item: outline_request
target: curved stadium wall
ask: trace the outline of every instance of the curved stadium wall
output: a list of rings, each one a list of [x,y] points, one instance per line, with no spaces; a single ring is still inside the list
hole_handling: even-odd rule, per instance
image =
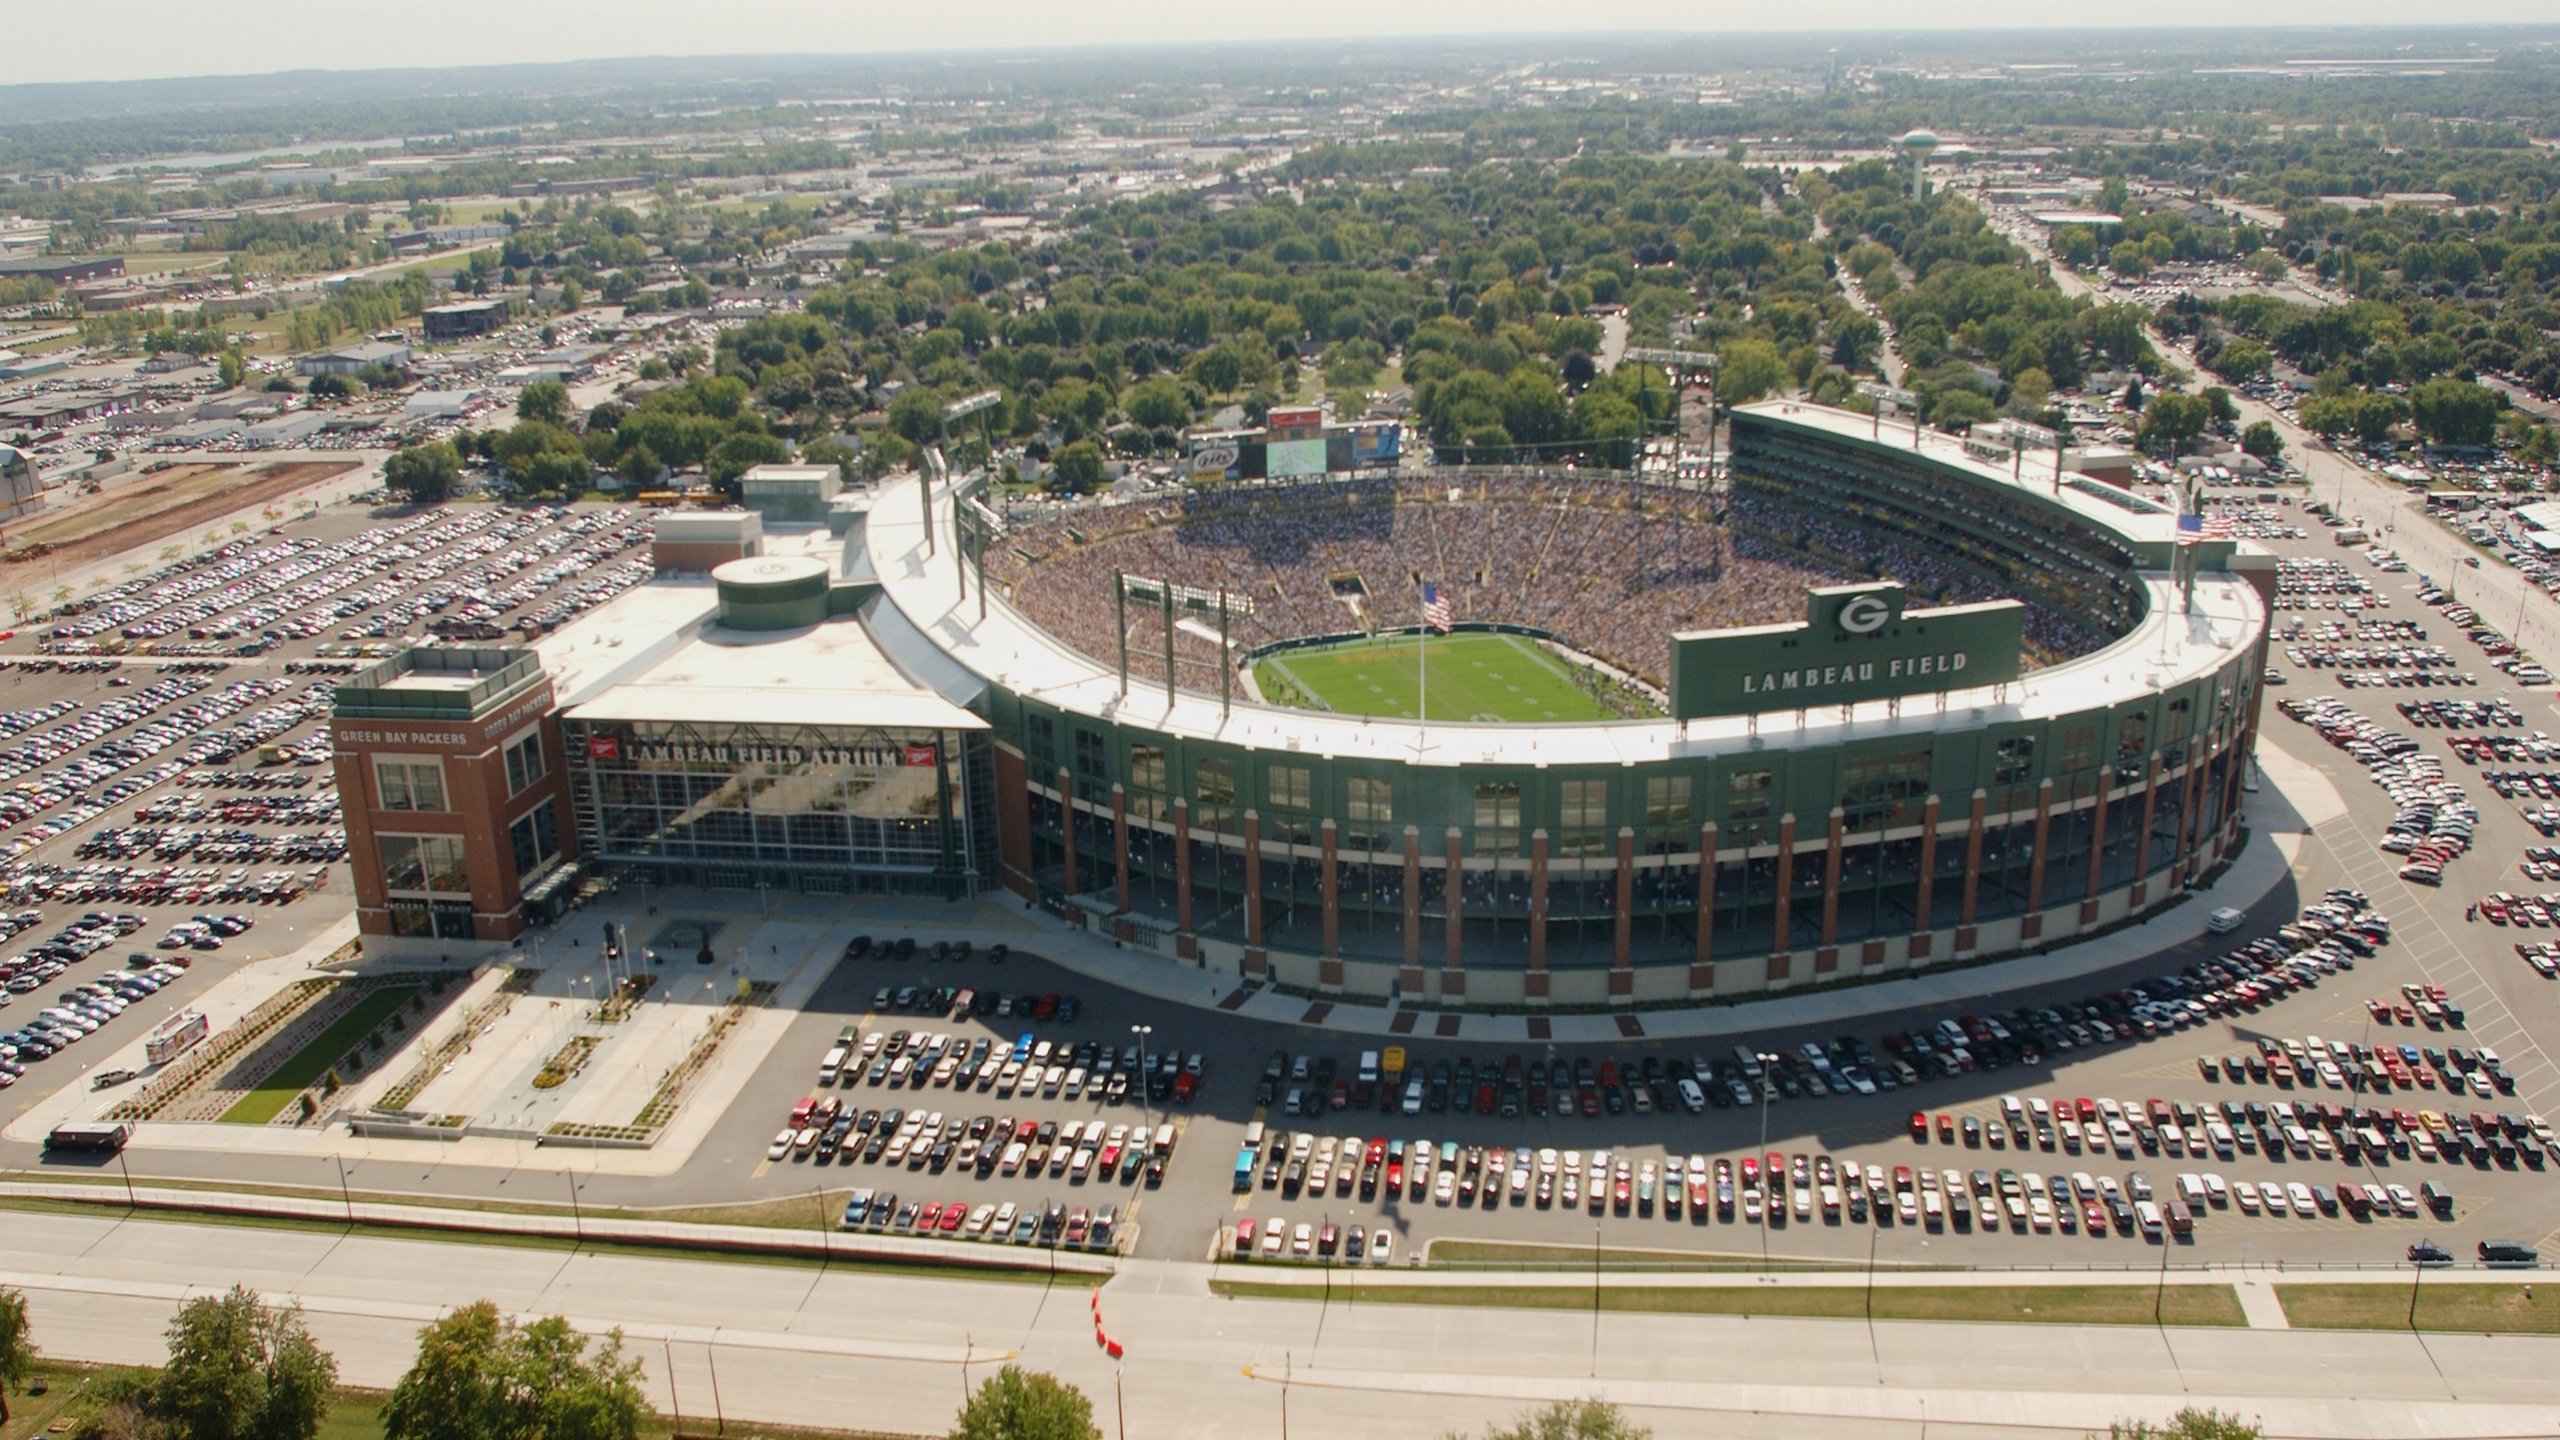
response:
[[[1802,517],[1784,543],[1817,550],[1867,534],[1929,549],[2030,607],[2029,636],[2087,632],[2087,646],[2061,644],[2032,705],[2022,689],[1972,696],[1958,709],[1924,696],[1846,716],[1780,711],[1700,735],[1660,719],[1595,727],[1511,726],[1442,763],[1421,735],[1402,760],[1300,740],[1290,712],[1244,704],[1214,726],[1145,719],[1139,706],[1055,700],[1063,688],[990,677],[977,705],[994,727],[999,883],[1073,923],[1185,962],[1320,994],[1387,995],[1447,1007],[1662,1005],[1723,1000],[2033,950],[2120,923],[2173,900],[2233,845],[2258,712],[2265,611],[2230,575],[2208,577],[2236,617],[2208,647],[2149,657],[2174,553],[2161,517],[2113,524],[2100,501],[2066,503],[1936,443],[1925,453],[1798,407],[1764,407],[1735,415],[1731,493],[1761,516]],[[1614,758],[1589,758],[1593,731],[1626,732]],[[2210,569],[2231,553],[2225,543],[2200,548]]]

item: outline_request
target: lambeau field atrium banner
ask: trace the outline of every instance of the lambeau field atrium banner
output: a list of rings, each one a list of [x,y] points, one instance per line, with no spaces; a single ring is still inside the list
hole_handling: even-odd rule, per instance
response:
[[[1671,714],[1680,720],[1774,710],[1811,708],[2005,683],[2020,674],[2024,605],[2010,600],[1906,611],[1903,585],[1880,582],[1811,588],[1804,623],[1674,634],[1669,679]]]

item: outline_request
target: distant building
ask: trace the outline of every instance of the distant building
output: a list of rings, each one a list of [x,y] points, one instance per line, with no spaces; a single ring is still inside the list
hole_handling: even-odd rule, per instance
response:
[[[415,353],[405,341],[369,341],[300,357],[295,362],[298,373],[313,377],[325,375],[353,376],[370,367],[378,366],[393,369],[407,368]]]
[[[32,256],[0,259],[0,277],[36,277],[60,286],[87,280],[121,277],[125,274],[125,262],[121,256]]]
[[[788,524],[823,524],[833,500],[841,488],[841,473],[837,465],[764,464],[749,469],[741,476],[741,496],[744,506],[768,522]]]
[[[503,300],[476,300],[429,308],[422,313],[425,337],[430,342],[448,342],[493,333],[503,328],[508,318],[508,307]]]

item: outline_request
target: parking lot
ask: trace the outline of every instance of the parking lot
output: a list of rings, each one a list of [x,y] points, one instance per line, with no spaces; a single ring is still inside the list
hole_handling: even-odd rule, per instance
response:
[[[226,944],[262,956],[287,952],[346,912],[345,837],[323,723],[336,679],[405,641],[429,636],[482,641],[542,634],[645,577],[645,520],[638,511],[597,506],[523,510],[461,505],[398,515],[343,508],[250,533],[198,554],[181,555],[26,621],[0,648],[0,907],[11,916],[0,991],[0,1087],[25,1081],[31,1066],[86,1068],[82,1051],[103,1051],[170,1016],[227,968]],[[198,965],[162,989],[153,969],[172,957]]]

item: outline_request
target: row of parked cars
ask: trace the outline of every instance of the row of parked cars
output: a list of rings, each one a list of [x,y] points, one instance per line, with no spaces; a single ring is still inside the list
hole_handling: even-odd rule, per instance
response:
[[[1153,1051],[1136,1044],[1113,1048],[1091,1039],[1079,1042],[1045,1039],[1025,1030],[1011,1042],[930,1030],[867,1030],[849,1025],[819,1063],[820,1086],[865,1084],[896,1089],[936,1088],[997,1094],[1000,1098],[1039,1096],[1120,1104],[1138,1096],[1160,1103],[1189,1104],[1196,1096],[1207,1066],[1205,1054],[1168,1049]]]
[[[1071,1120],[1064,1122],[1005,1116],[948,1116],[938,1110],[852,1110],[835,1097],[813,1098],[794,1108],[790,1123],[768,1146],[768,1160],[881,1164],[942,1173],[952,1169],[981,1176],[1047,1175],[1076,1181],[1160,1184],[1177,1140],[1177,1129],[1170,1121],[1153,1126]]]
[[[1120,1214],[1116,1204],[1071,1208],[1058,1200],[1021,1205],[1013,1202],[972,1204],[966,1201],[905,1201],[893,1192],[862,1188],[854,1190],[838,1223],[840,1230],[982,1241],[1005,1244],[1099,1250],[1112,1250],[1118,1242]]]

